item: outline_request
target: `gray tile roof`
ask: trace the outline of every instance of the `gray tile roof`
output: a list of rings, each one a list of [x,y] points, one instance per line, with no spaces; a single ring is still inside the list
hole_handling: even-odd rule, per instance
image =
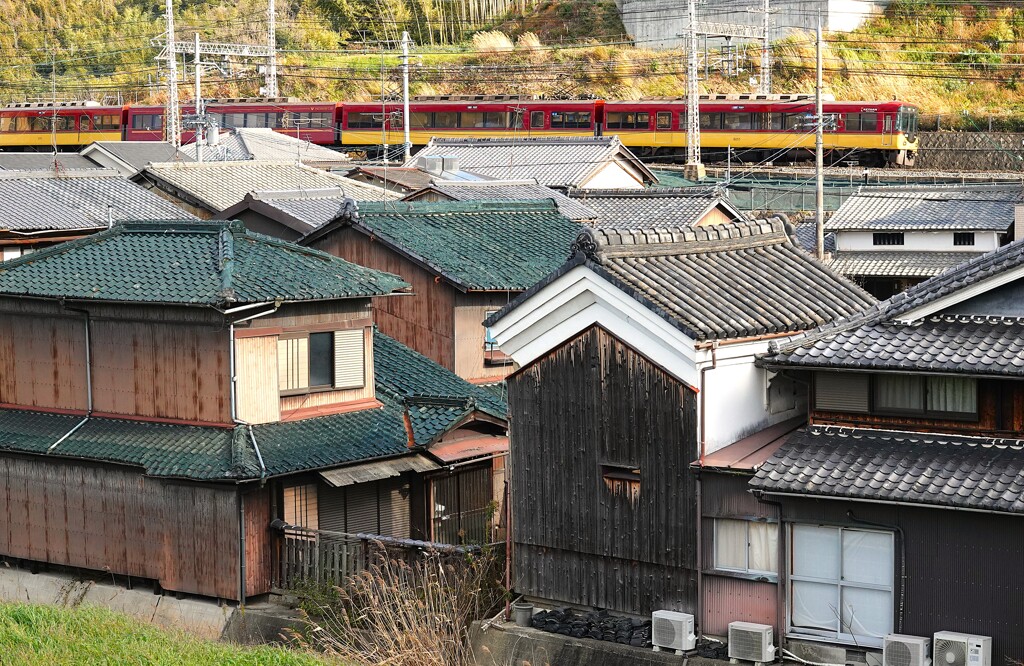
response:
[[[826,223],[826,229],[831,231],[848,230],[979,230],[1006,231],[1014,219],[1014,205],[1024,200],[1021,186],[972,186],[968,188],[943,188],[932,187],[885,188],[863,188],[844,202]]]
[[[585,229],[574,244],[593,268],[654,309],[696,340],[722,339],[805,330],[862,311],[875,301],[857,286],[830,271],[793,244],[781,220],[775,219],[686,228],[614,229],[607,228]]]
[[[968,306],[950,306],[923,321],[900,323],[912,311],[954,294],[960,290],[1024,266],[1024,241],[1018,241],[965,263],[912,287],[861,313],[830,323],[780,344],[773,344],[762,361],[769,366],[790,366],[857,369],[865,368],[952,372],[987,375],[1024,375],[1017,338],[1019,328],[1018,311],[1005,305],[991,306],[981,313]]]
[[[152,162],[169,162],[173,161],[192,162],[191,158],[179,151],[169,143],[158,141],[104,141],[91,144],[82,150],[81,154],[86,157],[93,151],[101,151],[139,171]]]
[[[51,230],[69,230],[106,228],[111,217],[115,222],[133,220],[158,219],[197,219],[190,214],[142,187],[125,179],[112,170],[83,170],[56,175],[52,172],[0,172],[0,228],[25,232]]]
[[[346,196],[344,190],[336,187],[312,190],[273,190],[248,193],[240,203],[226,210],[219,217],[226,219],[236,216],[244,209],[251,208],[265,214],[270,214],[276,219],[292,222],[291,227],[300,234],[304,235],[344,214],[353,214],[356,210],[356,204],[354,200]]]
[[[602,166],[612,161],[618,161],[629,165],[641,174],[644,182],[657,183],[657,177],[632,154],[616,137],[606,137],[490,139],[432,139],[407,166],[416,166],[422,157],[456,157],[460,169],[499,179],[532,179],[545,186],[561,188],[579,187]]]
[[[434,176],[421,169],[413,167],[390,167],[360,166],[347,173],[350,177],[360,173],[372,178],[386,180],[411,191],[419,190],[430,185]]]
[[[242,161],[247,160],[270,161],[300,161],[306,164],[328,167],[348,166],[352,162],[345,154],[266,128],[236,128],[226,132],[221,132],[218,146],[203,146],[203,161]],[[182,146],[181,151],[192,159],[196,158],[198,150],[195,144]]]
[[[25,171],[47,171],[58,173],[65,171],[92,170],[102,168],[94,162],[76,153],[32,153],[0,152],[0,170]]]
[[[531,181],[496,181],[466,182],[435,181],[429,188],[408,195],[404,200],[411,201],[421,199],[425,193],[434,192],[450,200],[457,201],[503,200],[510,201],[552,200],[562,215],[576,222],[595,220],[597,213],[582,203],[565,195],[558,191]]]
[[[717,206],[723,207],[733,220],[746,220],[746,216],[732,205],[722,194],[714,190],[703,188],[650,188],[643,190],[571,190],[568,194],[598,213],[597,225],[619,228],[663,226],[689,226],[699,221]]]
[[[348,197],[357,200],[393,200],[401,196],[383,189],[293,162],[236,161],[232,162],[176,163],[157,163],[149,165],[138,177],[155,182],[158,187],[171,192],[214,213],[218,213],[238,203],[251,191],[341,188]]]
[[[921,278],[932,277],[972,259],[977,257],[982,253],[976,252],[881,251],[843,251],[837,253],[829,265],[833,270],[844,275],[852,276],[916,277]]]
[[[879,501],[907,502],[938,507],[973,509],[1024,514],[1024,442],[1017,440],[989,439],[953,435],[865,430],[811,425],[806,431],[796,433],[762,465],[750,483],[753,489],[769,492]]]
[[[812,254],[816,253],[817,235],[816,222],[804,222],[796,225],[795,230],[798,242],[803,249]],[[825,251],[830,253],[835,252],[836,247],[835,240],[835,234],[827,231],[824,234],[824,247]]]

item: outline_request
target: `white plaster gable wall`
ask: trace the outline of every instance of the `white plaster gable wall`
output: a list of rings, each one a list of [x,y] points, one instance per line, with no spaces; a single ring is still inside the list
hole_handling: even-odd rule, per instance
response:
[[[638,179],[632,170],[613,160],[602,166],[584,182],[580,185],[580,189],[644,189],[643,181]]]
[[[904,246],[873,245],[873,231],[836,231],[837,251],[927,251],[972,252],[984,253],[997,249],[999,245],[999,233],[992,231],[975,231],[975,246],[954,246],[953,241],[953,231],[904,231]]]

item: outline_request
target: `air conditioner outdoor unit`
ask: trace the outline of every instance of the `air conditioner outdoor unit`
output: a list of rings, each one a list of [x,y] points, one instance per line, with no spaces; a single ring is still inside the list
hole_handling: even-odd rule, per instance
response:
[[[898,634],[890,634],[884,638],[883,647],[883,666],[929,666],[932,661],[928,658],[930,643],[930,638]]]
[[[652,641],[655,652],[665,648],[679,652],[695,649],[696,645],[696,637],[694,633],[694,616],[686,613],[664,610],[659,610],[652,613]]]
[[[750,661],[761,663],[772,662],[775,658],[776,649],[773,644],[773,630],[771,626],[767,625],[737,621],[729,623],[728,630],[728,655],[730,659]]]
[[[933,660],[936,666],[991,666],[991,638],[948,631],[942,631],[934,633],[933,640]]]

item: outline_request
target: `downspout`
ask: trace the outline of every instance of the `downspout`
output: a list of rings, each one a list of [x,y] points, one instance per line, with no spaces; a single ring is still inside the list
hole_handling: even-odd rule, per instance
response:
[[[710,344],[712,359],[711,365],[702,367],[700,371],[700,392],[699,437],[700,441],[699,464],[696,474],[696,483],[695,492],[697,519],[696,526],[697,594],[697,606],[698,626],[703,634],[703,614],[704,606],[703,569],[704,565],[703,544],[703,518],[701,474],[705,465],[706,445],[706,373],[717,368],[717,349],[720,343],[716,340]]]
[[[776,507],[779,518],[779,531],[777,543],[777,568],[776,619],[780,644],[780,649],[785,647],[785,639],[786,631],[785,618],[786,598],[783,583],[783,571],[786,560],[786,552],[785,547],[786,539],[783,527],[783,507],[780,501],[764,499],[764,493],[759,490],[753,490],[752,493],[759,502]]]
[[[47,448],[47,453],[51,452],[59,445],[71,436],[89,421],[93,412],[93,394],[92,385],[91,362],[90,320],[88,311],[64,307],[66,310],[83,313],[84,317],[85,327],[85,361],[87,392],[87,412],[84,418],[76,425]]]

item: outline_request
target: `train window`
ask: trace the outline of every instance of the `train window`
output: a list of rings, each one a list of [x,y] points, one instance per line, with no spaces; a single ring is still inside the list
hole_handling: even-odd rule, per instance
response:
[[[589,128],[591,125],[591,112],[551,112],[551,128]]]
[[[607,129],[640,129],[645,130],[649,129],[650,119],[649,113],[617,112],[611,112],[607,114]]]
[[[747,130],[752,129],[751,113],[741,113],[731,112],[723,114],[723,120],[724,128],[728,130]]]
[[[329,129],[333,127],[333,117],[331,113],[327,112],[313,112],[308,114],[310,119],[310,126],[314,128]]]
[[[59,116],[55,118],[56,126],[56,131],[74,131],[75,128],[74,117],[70,116]]]
[[[267,120],[267,113],[245,113],[245,126],[252,128],[264,128],[268,127]]]
[[[245,113],[226,113],[222,115],[222,127],[228,129],[241,128],[245,126]]]
[[[7,132],[11,131],[12,122],[12,118],[8,116],[2,116],[0,119],[0,133]]]
[[[798,130],[803,126],[805,119],[804,114],[794,113],[771,113],[769,119],[768,127],[773,130],[786,131],[791,131]]]
[[[530,124],[531,128],[543,128],[545,123],[544,116],[545,115],[543,111],[533,111],[530,115]]]
[[[94,130],[114,130],[119,129],[120,123],[118,115],[112,114],[106,114],[102,115],[96,115],[92,116]]]
[[[347,116],[347,127],[351,129],[380,129],[382,126],[382,114],[358,112],[349,112]]]
[[[866,112],[862,113],[846,113],[845,122],[846,131],[855,132],[873,132],[877,131],[878,123],[878,114],[874,112]]]
[[[523,129],[523,110],[519,109],[507,114],[508,120],[508,129]]]
[[[435,112],[434,117],[434,127],[439,128],[455,128],[459,126],[459,116],[458,112]]]
[[[428,128],[433,125],[432,118],[432,114],[428,112],[410,112],[410,128]]]
[[[722,129],[722,113],[700,113],[700,129]]]
[[[656,116],[656,128],[660,130],[664,130],[671,129],[671,112],[658,112]]]
[[[163,122],[163,116],[160,114],[135,114],[132,118],[132,129],[139,130],[148,130],[153,131],[158,130],[162,130]],[[82,130],[86,130],[88,117],[82,116]]]

